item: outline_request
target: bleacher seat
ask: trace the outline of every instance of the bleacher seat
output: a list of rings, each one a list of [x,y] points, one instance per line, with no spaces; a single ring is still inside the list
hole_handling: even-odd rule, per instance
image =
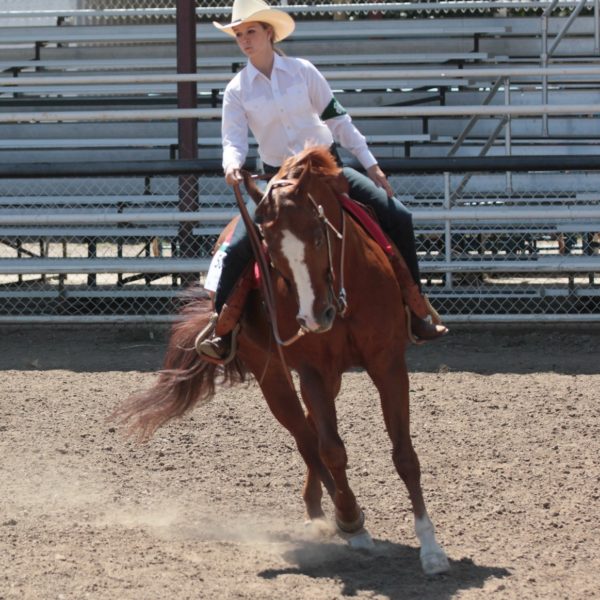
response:
[[[367,107],[481,105],[496,78],[444,77],[439,72],[458,67],[467,72],[470,68],[539,65],[541,46],[539,17],[467,16],[461,14],[448,18],[386,19],[333,21],[322,19],[298,22],[297,31],[281,46],[288,55],[308,57],[326,74],[340,101],[351,111]],[[102,284],[101,275],[119,273],[119,286],[139,275],[146,283],[166,272],[193,273],[206,269],[209,250],[195,260],[178,253],[179,226],[176,222],[120,223],[110,220],[110,215],[135,215],[141,210],[175,212],[180,201],[176,192],[144,194],[142,177],[136,184],[139,193],[119,192],[112,182],[106,182],[107,190],[87,189],[83,177],[81,194],[64,193],[59,182],[47,182],[48,195],[18,194],[0,179],[0,206],[4,215],[23,215],[22,225],[0,224],[0,292],[18,276],[61,274],[61,282],[89,274],[88,283]],[[156,74],[176,72],[175,26],[171,23],[85,25],[66,11],[56,11],[56,25],[3,27],[0,38],[0,72],[16,80],[0,88],[0,113],[47,110],[175,108],[176,83],[141,85],[127,82],[102,86],[58,84],[41,88],[26,82],[30,77]],[[7,166],[39,161],[61,163],[75,161],[168,159],[177,157],[177,125],[176,121],[107,123],[81,122],[0,124],[0,159]],[[428,117],[392,118],[356,116],[355,121],[382,162],[402,157],[446,156],[469,122],[469,113],[458,117]],[[595,120],[584,115],[549,119],[549,132],[544,132],[540,118],[514,118],[510,124],[511,153],[518,154],[552,154],[599,153],[600,131]],[[572,232],[593,234],[594,225],[576,219],[570,224],[521,227],[517,222],[495,228],[493,222],[485,223],[485,242],[476,231],[482,222],[457,225],[452,233],[497,253],[496,260],[517,260],[506,250],[519,234],[531,235],[519,260],[529,266],[507,265],[512,269],[547,269],[548,258],[538,256],[534,240]],[[198,72],[214,78],[198,85],[200,104],[218,107],[226,80],[245,63],[234,42],[205,22],[197,24]],[[441,197],[405,191],[408,178],[391,174],[391,181],[409,207],[414,209],[418,233],[432,251],[424,257],[423,272],[440,278],[449,268],[443,255],[444,231],[441,223],[421,223],[419,210],[442,206]],[[549,62],[556,64],[595,62],[593,17],[579,17]],[[597,78],[552,80],[550,103],[598,103]],[[505,178],[491,175],[484,184],[473,179],[456,204],[485,206],[489,201],[488,191],[495,190],[495,202],[508,203]],[[206,205],[234,212],[233,199],[217,169],[201,181],[212,190],[201,198]],[[477,156],[498,124],[497,118],[479,119],[456,155]],[[200,156],[218,160],[221,151],[218,118],[200,122]],[[511,102],[530,105],[540,104],[540,77],[511,80]],[[523,193],[523,201],[549,206],[562,202],[573,205],[598,203],[598,198],[547,193],[542,200]],[[190,224],[192,235],[212,245],[223,221]],[[388,76],[392,69],[424,68],[433,71],[429,79],[414,80]],[[422,175],[411,180],[415,188],[430,184],[439,190],[443,181]],[[83,255],[57,256],[64,250],[51,247],[62,243],[76,245]],[[468,261],[469,248],[453,268],[466,272],[479,268]],[[75,210],[90,214],[90,223],[67,224]],[[490,156],[507,152],[502,135],[489,149]],[[568,17],[550,20],[550,36],[556,35]],[[44,215],[65,215],[64,224],[44,224]],[[118,255],[101,257],[101,244],[110,243]],[[382,71],[378,79],[359,77],[358,71]],[[107,214],[107,223],[93,222],[93,215]],[[573,262],[574,268],[582,272],[590,266]],[[501,93],[491,103],[500,104],[506,101]],[[135,289],[130,294],[149,294],[148,290]],[[125,294],[123,288],[102,293]],[[157,254],[163,244],[168,257]],[[81,289],[82,297],[94,291]]]

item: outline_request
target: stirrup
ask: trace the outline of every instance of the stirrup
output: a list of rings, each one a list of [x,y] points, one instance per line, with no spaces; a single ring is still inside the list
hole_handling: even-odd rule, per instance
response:
[[[405,305],[405,309],[407,325],[407,333],[410,343],[417,345],[422,345],[428,341],[432,341],[447,334],[448,330],[446,326],[445,330],[434,337],[428,338],[421,338],[416,336],[413,331],[412,324],[412,313],[408,305]],[[442,322],[440,315],[431,304],[427,296],[423,294],[423,299],[431,320],[431,326],[434,327],[441,326],[445,327]]]
[[[208,325],[199,333],[194,342],[194,346],[198,355],[205,361],[216,365],[223,366],[232,361],[236,354],[237,348],[237,337],[240,327],[238,323],[230,333],[231,336],[229,352],[226,356],[220,357],[206,353],[202,350],[202,345],[208,338],[214,334],[218,315],[215,313],[211,318]]]
[[[219,316],[217,312],[213,312],[207,324],[197,335],[194,342],[194,346],[199,354],[198,349],[199,345],[210,336],[214,333]]]

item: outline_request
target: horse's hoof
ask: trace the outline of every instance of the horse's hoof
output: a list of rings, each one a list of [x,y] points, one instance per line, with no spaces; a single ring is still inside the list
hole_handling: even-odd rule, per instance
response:
[[[342,521],[339,517],[336,516],[336,524],[341,534],[354,534],[359,532],[363,529],[365,521],[365,514],[361,509],[359,516],[355,521],[349,522]]]
[[[317,518],[315,519],[307,519],[304,524],[308,536],[314,539],[332,538],[336,532],[335,528],[332,523],[323,518]]]
[[[442,549],[436,551],[420,555],[421,563],[423,570],[426,575],[435,575],[447,572],[451,568],[447,556]]]
[[[359,532],[352,534],[346,534],[343,536],[346,540],[348,544],[353,550],[357,550],[368,551],[373,550],[375,546],[371,536],[367,530],[363,528]]]

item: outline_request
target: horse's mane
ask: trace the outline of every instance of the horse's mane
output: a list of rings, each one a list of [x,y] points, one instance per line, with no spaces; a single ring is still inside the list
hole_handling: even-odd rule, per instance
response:
[[[327,146],[317,146],[315,147],[307,148],[298,154],[285,160],[280,170],[280,173],[285,173],[288,178],[298,178],[307,167],[311,173],[324,177],[337,177],[341,170],[329,150]]]

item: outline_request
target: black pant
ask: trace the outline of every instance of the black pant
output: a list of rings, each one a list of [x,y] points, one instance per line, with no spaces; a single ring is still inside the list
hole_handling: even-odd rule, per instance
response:
[[[417,257],[415,240],[411,214],[398,199],[388,197],[386,191],[376,186],[370,178],[349,167],[343,167],[343,173],[349,183],[349,196],[373,209],[383,229],[398,248],[407,264],[415,282],[420,286],[420,276]],[[240,220],[235,229],[226,252],[223,264],[223,268],[216,293],[215,300],[216,311],[220,312],[236,282],[253,256],[251,245],[243,221]],[[250,216],[254,219],[255,205],[251,200],[247,205]],[[265,166],[265,173],[274,174],[278,169]]]

